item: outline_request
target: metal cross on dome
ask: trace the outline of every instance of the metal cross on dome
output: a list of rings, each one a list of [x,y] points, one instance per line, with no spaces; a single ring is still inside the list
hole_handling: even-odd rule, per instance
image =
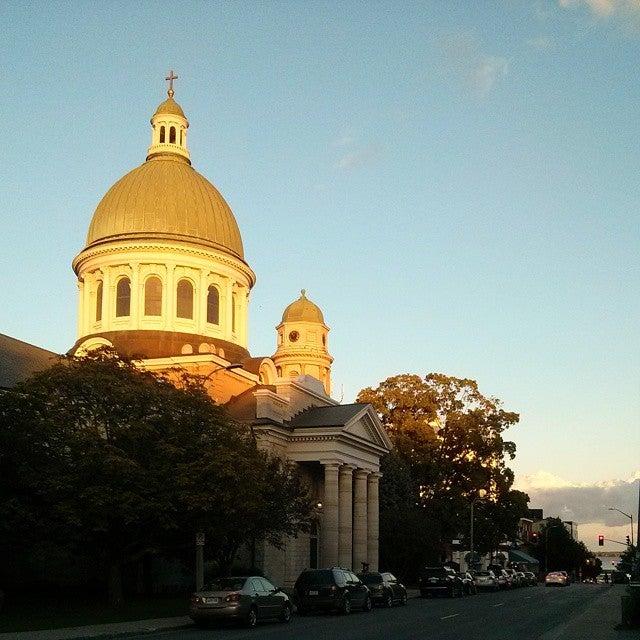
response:
[[[164,79],[169,82],[169,86],[168,93],[169,97],[173,97],[174,93],[173,86],[173,81],[178,78],[178,76],[174,74],[174,70],[170,70],[169,75]]]

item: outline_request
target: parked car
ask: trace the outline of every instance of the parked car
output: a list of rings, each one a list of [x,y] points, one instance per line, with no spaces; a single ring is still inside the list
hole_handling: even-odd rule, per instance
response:
[[[510,573],[509,573],[504,569],[500,569],[496,575],[498,579],[500,588],[503,589],[509,589],[513,588],[513,579]]]
[[[287,622],[291,620],[293,607],[288,595],[261,576],[239,576],[219,579],[207,585],[204,589],[193,594],[190,605],[190,616],[199,627],[215,620],[232,620],[245,623],[248,627],[254,627],[259,620],[270,618]]]
[[[386,572],[366,572],[368,573],[358,574],[358,578],[368,587],[373,603],[377,605],[382,605],[390,608],[395,604],[406,605],[408,597],[406,588],[397,579],[393,574]]]
[[[511,588],[514,588],[522,586],[519,578],[516,571],[510,568],[503,569],[510,579],[510,584]]]
[[[329,569],[312,569],[303,571],[298,578],[294,587],[295,599],[298,611],[302,616],[313,610],[321,610],[338,611],[344,614],[349,614],[355,607],[367,612],[372,610],[373,603],[369,589],[354,573],[347,569],[337,568]]]
[[[418,584],[421,597],[426,597],[439,594],[444,594],[450,597],[459,597],[463,595],[464,589],[462,581],[456,572],[451,567],[426,567],[421,573],[418,579]]]
[[[530,586],[529,580],[527,578],[525,574],[525,572],[520,571],[516,571],[516,575],[518,582],[518,586]]]
[[[498,590],[501,588],[498,578],[493,571],[489,570],[490,571],[480,571],[475,573],[475,579],[474,577],[475,586],[477,590],[483,589]]]
[[[526,572],[524,572],[525,577],[529,586],[537,586],[538,582],[536,574],[530,571]]]
[[[568,578],[565,572],[556,571],[548,573],[545,578],[545,584],[547,587],[552,586],[568,586],[569,583]]]
[[[475,595],[477,592],[473,575],[469,572],[460,572],[458,574],[463,584],[463,593],[466,595]]]

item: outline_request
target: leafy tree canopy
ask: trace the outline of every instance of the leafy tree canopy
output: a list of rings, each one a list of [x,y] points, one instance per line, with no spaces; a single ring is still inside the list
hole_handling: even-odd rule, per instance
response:
[[[0,542],[19,550],[45,538],[72,549],[84,549],[110,570],[112,600],[121,600],[120,577],[122,565],[148,552],[191,546],[196,532],[206,532],[209,552],[222,569],[227,568],[241,544],[263,538],[276,545],[305,526],[311,511],[308,491],[292,466],[257,449],[250,430],[233,422],[221,407],[214,405],[198,378],[185,376],[178,386],[117,357],[110,350],[99,350],[80,358],[68,358],[36,375],[12,391],[0,394],[0,510]]]

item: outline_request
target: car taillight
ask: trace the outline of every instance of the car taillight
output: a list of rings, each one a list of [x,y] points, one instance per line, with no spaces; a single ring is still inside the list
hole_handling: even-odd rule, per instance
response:
[[[240,593],[231,593],[225,597],[225,602],[239,602],[240,600]]]
[[[334,585],[331,585],[330,590],[331,592],[335,592],[337,589],[338,588]]]
[[[201,603],[201,598],[198,596],[194,594],[195,595],[192,595],[191,601],[194,605],[195,604]]]

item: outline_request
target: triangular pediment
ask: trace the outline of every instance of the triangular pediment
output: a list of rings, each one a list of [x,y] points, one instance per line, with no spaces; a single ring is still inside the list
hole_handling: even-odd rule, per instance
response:
[[[392,446],[381,422],[371,406],[367,405],[362,411],[344,426],[344,432],[369,442],[377,446],[390,450]]]

